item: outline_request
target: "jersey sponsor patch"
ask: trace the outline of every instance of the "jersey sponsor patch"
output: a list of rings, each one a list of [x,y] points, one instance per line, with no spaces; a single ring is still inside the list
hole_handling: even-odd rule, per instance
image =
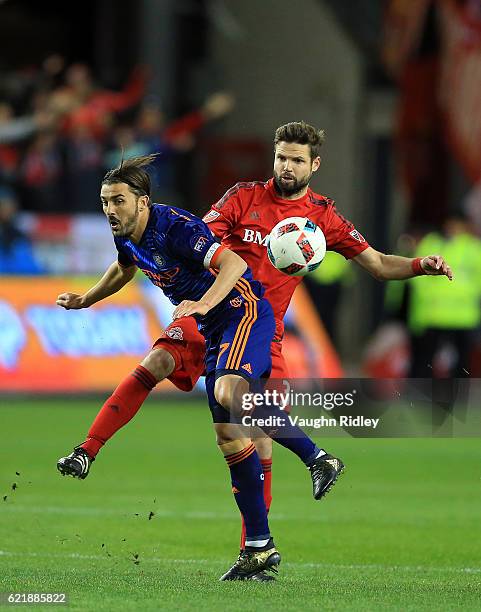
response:
[[[173,327],[166,330],[165,331],[165,335],[175,340],[183,340],[183,331],[181,327]]]
[[[262,232],[248,228],[244,228],[244,235],[242,239],[245,242],[249,242],[258,244],[263,246],[267,246],[268,239],[269,237],[269,233],[262,237]]]
[[[239,296],[235,298],[234,297],[231,301],[230,299],[230,305],[233,307],[237,308],[241,306],[243,302],[243,299]]]
[[[212,222],[220,216],[220,214],[218,211],[212,210],[211,210],[203,217],[203,221],[206,223]]]
[[[361,243],[365,242],[365,240],[363,236],[356,230],[355,229],[348,233],[354,238],[354,239]]]
[[[200,236],[196,242],[194,246],[194,250],[201,253],[207,241],[207,238],[204,236]]]

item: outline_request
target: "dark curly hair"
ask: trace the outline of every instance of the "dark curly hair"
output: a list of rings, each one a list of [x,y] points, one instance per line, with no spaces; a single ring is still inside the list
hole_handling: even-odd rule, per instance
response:
[[[303,121],[291,122],[277,128],[274,138],[274,147],[280,142],[304,144],[308,144],[310,148],[311,160],[319,156],[321,147],[325,139],[325,134],[323,129],[318,130],[312,126]]]
[[[140,156],[124,160],[123,157],[118,167],[110,170],[106,173],[102,181],[102,185],[107,184],[123,183],[127,184],[132,192],[138,196],[142,196],[147,195],[150,199],[151,191],[151,181],[148,172],[144,169],[154,162],[158,154],[150,154],[152,155]]]

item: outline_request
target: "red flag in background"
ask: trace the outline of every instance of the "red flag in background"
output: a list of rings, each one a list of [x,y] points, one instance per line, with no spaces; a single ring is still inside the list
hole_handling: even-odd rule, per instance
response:
[[[447,206],[447,162],[448,158],[443,132],[443,123],[437,95],[439,76],[439,39],[435,16],[436,0],[391,0],[386,11],[383,38],[382,57],[388,71],[398,81],[399,95],[395,140],[396,154],[399,169],[407,194],[408,205],[410,209],[409,222],[416,225],[439,223],[443,220]]]
[[[383,38],[381,54],[383,62],[391,75],[395,78],[399,77],[405,64],[414,54],[420,43],[428,10],[434,0],[391,0],[386,10],[384,24]]]
[[[468,0],[461,2],[454,0],[439,0],[439,8],[442,49],[440,69],[439,94],[440,105],[445,119],[445,129],[450,147],[470,180],[477,183],[481,178],[481,7],[481,0]]]

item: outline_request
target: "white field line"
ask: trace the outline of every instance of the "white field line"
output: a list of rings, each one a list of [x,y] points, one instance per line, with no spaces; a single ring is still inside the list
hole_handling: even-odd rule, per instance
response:
[[[408,566],[398,565],[394,566],[379,564],[340,564],[318,563],[302,563],[289,562],[281,564],[285,566],[299,568],[328,569],[339,570],[362,570],[419,572],[452,573],[481,574],[481,568],[475,567],[451,567],[415,566]],[[90,560],[102,560],[113,559],[126,560],[126,556],[112,555],[108,557],[105,555],[88,555],[76,553],[64,554],[66,553],[52,553],[18,552],[0,550],[0,557],[22,557],[45,558],[71,559]],[[189,559],[175,559],[169,558],[147,557],[141,555],[139,558],[141,562],[164,563],[192,564],[199,565],[216,565],[222,563],[228,564],[229,560]]]

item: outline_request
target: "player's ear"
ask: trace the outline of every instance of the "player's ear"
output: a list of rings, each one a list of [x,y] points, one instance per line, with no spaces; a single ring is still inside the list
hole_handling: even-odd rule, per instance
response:
[[[312,162],[312,168],[311,166],[312,172],[316,172],[319,168],[321,164],[321,160],[320,156],[318,156],[314,158]]]
[[[149,196],[145,195],[139,197],[139,212],[149,207],[149,200],[150,200]]]

